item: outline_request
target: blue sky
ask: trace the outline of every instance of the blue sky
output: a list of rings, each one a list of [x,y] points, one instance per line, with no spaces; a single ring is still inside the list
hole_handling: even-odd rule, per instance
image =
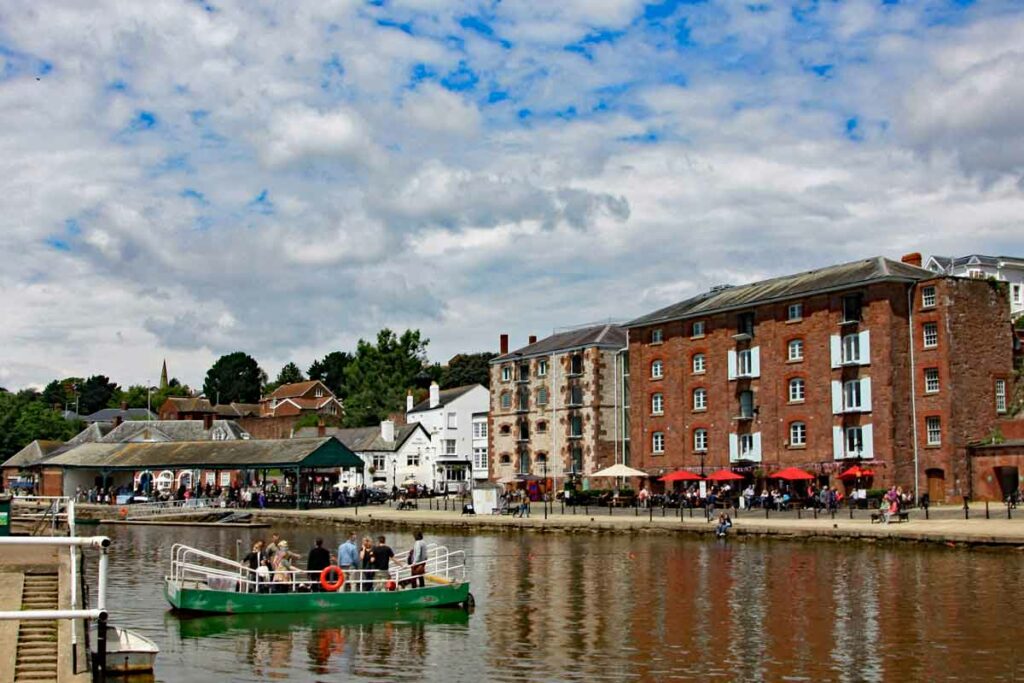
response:
[[[632,317],[719,283],[745,281],[877,254],[1020,252],[1024,207],[1024,47],[1024,9],[1019,2],[724,2],[568,0],[558,3],[334,0],[314,3],[160,0],[143,4],[8,2],[0,12],[0,179],[6,206],[0,217],[0,248],[17,256],[1,261],[0,387],[42,383],[55,376],[103,371],[124,383],[153,380],[165,356],[174,374],[195,385],[216,356],[239,348],[254,354],[271,374],[292,359],[301,365],[387,326],[423,329],[436,361],[461,351],[494,349],[499,332],[511,332],[514,343],[569,325]]]

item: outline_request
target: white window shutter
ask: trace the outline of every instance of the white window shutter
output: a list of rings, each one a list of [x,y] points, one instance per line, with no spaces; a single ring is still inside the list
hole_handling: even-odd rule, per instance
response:
[[[751,376],[756,378],[760,376],[760,351],[759,346],[751,348]]]
[[[736,379],[737,367],[737,352],[733,349],[729,349],[727,363],[728,371],[728,379],[732,380]]]
[[[841,364],[841,340],[839,335],[832,335],[830,338],[830,346],[831,368],[839,368]]]
[[[730,460],[734,461],[738,459],[738,434],[729,433],[729,442]]]
[[[873,428],[871,424],[864,424],[862,427],[862,434],[863,446],[862,457],[866,459],[873,459]]]
[[[833,443],[834,459],[841,460],[844,458],[844,436],[842,427],[838,426],[833,426],[832,430],[833,432]]]
[[[861,401],[862,406],[861,410],[866,412],[872,410],[871,393],[871,377],[865,377],[860,379]]]
[[[843,411],[843,390],[841,382],[837,380],[833,380],[831,383],[832,405],[833,414],[841,414]]]
[[[867,329],[859,333],[859,348],[860,356],[859,365],[870,365],[870,333]]]
[[[759,462],[762,460],[761,445],[761,436],[760,432],[755,432],[753,435],[753,450],[751,459]]]

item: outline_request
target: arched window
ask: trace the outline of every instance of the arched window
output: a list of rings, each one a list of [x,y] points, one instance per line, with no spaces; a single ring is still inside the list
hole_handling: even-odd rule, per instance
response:
[[[804,343],[802,339],[793,339],[788,342],[788,350],[787,355],[789,361],[798,361],[803,359],[804,353]]]
[[[537,421],[536,427],[538,433],[545,433],[547,430],[547,423],[545,420]]]

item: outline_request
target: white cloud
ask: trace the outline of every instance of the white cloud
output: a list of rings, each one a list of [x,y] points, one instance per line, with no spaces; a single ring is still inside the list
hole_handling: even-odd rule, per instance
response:
[[[373,147],[369,134],[360,117],[352,111],[340,110],[321,113],[304,107],[296,107],[276,112],[270,124],[264,148],[264,158],[271,166],[287,164],[318,157],[333,157],[360,162],[368,161]]]

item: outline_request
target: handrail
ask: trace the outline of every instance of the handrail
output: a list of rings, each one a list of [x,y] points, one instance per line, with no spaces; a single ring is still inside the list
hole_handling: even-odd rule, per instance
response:
[[[75,502],[73,498],[61,496],[17,496],[12,498],[12,515],[15,504],[23,505],[27,503],[46,503],[45,509],[35,505],[33,511],[19,514],[20,517],[39,518],[32,532],[33,537],[45,528],[48,519],[50,524],[51,533],[57,532],[58,522],[62,519],[66,520],[68,527],[69,535],[75,536],[75,518],[74,514]]]
[[[106,604],[108,557],[107,551],[111,539],[101,536],[96,537],[0,537],[0,546],[46,546],[80,548],[89,547],[98,548],[100,552],[97,581],[97,606],[93,609],[77,609],[74,593],[72,599],[72,609],[64,610],[34,610],[0,611],[0,620],[40,620],[94,618],[104,618],[107,613]]]

